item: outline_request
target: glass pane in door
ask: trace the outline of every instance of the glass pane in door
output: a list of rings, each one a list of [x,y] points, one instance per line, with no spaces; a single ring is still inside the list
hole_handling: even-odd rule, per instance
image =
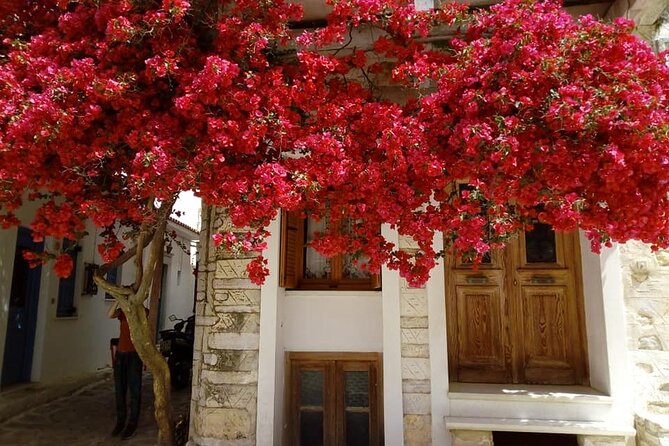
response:
[[[345,381],[346,407],[365,408],[369,407],[369,375],[367,371],[347,371],[345,374]]]
[[[346,411],[346,446],[369,446],[370,442],[369,422],[369,412],[352,412]]]
[[[526,258],[526,263],[556,263],[557,261],[555,232],[550,225],[542,223],[535,223],[533,229],[525,232]]]
[[[300,376],[300,400],[301,406],[323,406],[323,385],[324,377],[323,371],[319,370],[302,370]]]
[[[300,411],[300,446],[323,446],[324,442],[323,415],[323,411]]]

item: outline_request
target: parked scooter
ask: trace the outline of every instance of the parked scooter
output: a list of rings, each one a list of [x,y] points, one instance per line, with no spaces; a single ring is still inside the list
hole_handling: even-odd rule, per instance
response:
[[[172,322],[177,321],[172,329],[160,331],[160,352],[166,357],[171,377],[171,383],[173,387],[178,388],[186,387],[191,381],[193,356],[194,328],[195,328],[194,315],[192,315],[185,320],[178,318],[174,315],[170,315],[168,319]]]

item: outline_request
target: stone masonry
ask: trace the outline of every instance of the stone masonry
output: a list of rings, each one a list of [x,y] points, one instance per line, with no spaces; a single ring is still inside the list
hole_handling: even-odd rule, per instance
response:
[[[428,317],[427,294],[425,287],[419,288],[412,288],[407,285],[406,281],[402,280],[400,300],[401,350],[402,383],[404,419],[404,445],[409,446],[426,446],[432,444],[431,425],[431,392]],[[403,237],[399,240],[401,249],[410,250],[415,248],[411,239]]]
[[[205,207],[203,214],[203,228],[200,244],[200,263],[198,277],[193,375],[193,390],[191,408],[190,446],[246,446],[255,445],[257,406],[260,294],[259,287],[251,283],[246,274],[246,265],[253,258],[252,254],[237,256],[213,245],[211,235],[220,230],[231,230],[232,226],[224,210]]]
[[[635,423],[637,431],[637,445],[642,446],[669,445],[669,250],[651,251],[647,245],[637,242],[628,242],[620,248],[627,320],[628,347],[635,384]]]

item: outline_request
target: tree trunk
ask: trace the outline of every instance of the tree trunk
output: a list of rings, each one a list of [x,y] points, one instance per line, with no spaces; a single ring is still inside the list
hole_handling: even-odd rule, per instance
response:
[[[153,282],[150,293],[149,302],[149,319],[148,317],[151,338],[154,343],[156,342],[156,329],[158,325],[159,314],[161,305],[162,295],[163,267],[163,264],[162,260],[156,264],[154,273],[153,274]]]
[[[154,413],[159,432],[158,445],[163,446],[175,446],[172,421],[171,404],[170,372],[166,361],[151,339],[151,332],[143,304],[134,302],[132,298],[128,302],[128,310],[122,307],[127,319],[133,344],[143,362],[153,374],[154,408]]]
[[[150,207],[156,211],[156,224],[153,228],[143,225],[133,247],[111,263],[103,265],[95,274],[94,278],[96,283],[114,296],[125,316],[128,323],[131,340],[140,358],[153,375],[154,413],[158,428],[158,446],[175,446],[171,408],[170,372],[166,360],[157,348],[153,336],[156,328],[155,321],[151,326],[147,319],[144,303],[152,287],[160,287],[162,280],[162,265],[164,253],[164,239],[167,220],[171,212],[176,196],[170,200],[164,201],[159,208],[154,208],[154,198],[149,199]],[[134,257],[136,282],[131,286],[120,286],[107,282],[103,276],[109,268],[120,265]],[[143,258],[144,250],[150,241],[149,261],[144,265]]]

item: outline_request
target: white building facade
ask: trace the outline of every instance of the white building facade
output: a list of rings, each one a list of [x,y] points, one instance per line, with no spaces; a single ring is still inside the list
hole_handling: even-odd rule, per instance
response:
[[[110,339],[119,336],[119,321],[108,319],[107,314],[112,298],[96,288],[92,280],[92,271],[103,263],[96,248],[102,239],[99,229],[90,224],[86,226],[87,235],[78,242],[78,248],[73,252],[75,267],[70,279],[59,279],[49,264],[32,270],[22,256],[24,250],[52,249],[63,241],[46,238],[43,243],[33,243],[28,225],[37,206],[28,202],[17,214],[24,226],[0,231],[0,357],[0,392],[16,384],[35,382],[47,384],[69,379],[75,379],[93,374],[111,366]],[[167,319],[171,313],[184,319],[193,313],[195,279],[194,272],[195,262],[190,250],[199,235],[197,231],[177,221],[170,221],[168,228],[175,236],[165,257],[162,293],[157,329],[169,328],[173,324]],[[126,264],[112,273],[116,283],[128,284],[134,282],[133,264]]]
[[[647,247],[633,245],[606,249],[599,255],[593,254],[583,234],[559,235],[545,228],[534,234],[521,234],[504,253],[495,253],[478,272],[448,259],[433,270],[431,279],[421,288],[411,288],[393,271],[383,270],[379,280],[348,274],[346,259],[332,260],[324,269],[302,245],[291,249],[291,244],[308,237],[308,230],[284,216],[272,224],[267,256],[271,273],[262,287],[253,286],[244,273],[247,260],[216,249],[210,240],[214,232],[233,229],[224,211],[210,208],[204,212],[196,317],[196,332],[190,438],[190,446],[237,445],[443,445],[447,446],[530,445],[659,445],[669,441],[669,368],[665,351],[669,349],[669,331],[664,329],[669,318],[667,253],[651,254]],[[575,15],[593,13],[610,19],[622,15],[637,21],[640,36],[654,40],[668,1],[639,0],[608,2],[572,2],[568,10]],[[413,250],[412,242],[383,227],[383,235],[402,249]],[[318,2],[304,2],[309,20],[319,18]],[[443,242],[438,236],[434,241],[437,251]]]

